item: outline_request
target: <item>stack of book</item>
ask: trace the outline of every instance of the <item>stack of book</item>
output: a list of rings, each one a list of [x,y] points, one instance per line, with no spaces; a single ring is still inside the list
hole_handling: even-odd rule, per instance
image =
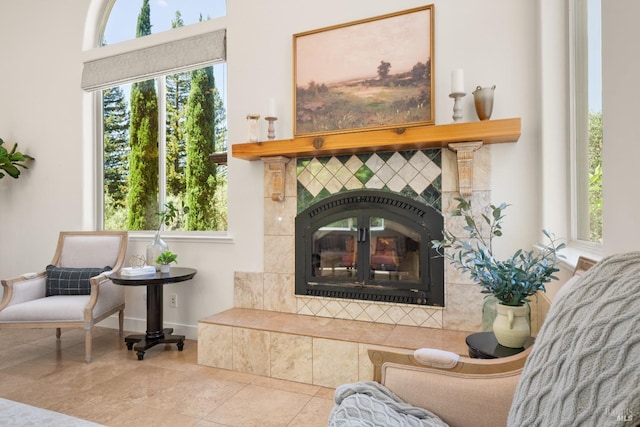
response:
[[[124,276],[132,276],[151,275],[155,275],[156,270],[154,266],[146,266],[142,267],[126,267],[121,269],[121,274]]]

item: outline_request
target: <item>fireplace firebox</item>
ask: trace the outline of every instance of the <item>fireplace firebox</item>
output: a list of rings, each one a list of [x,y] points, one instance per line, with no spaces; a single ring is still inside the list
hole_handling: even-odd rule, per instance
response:
[[[430,240],[441,240],[444,223],[442,215],[435,209],[407,197],[388,192],[375,190],[356,190],[342,193],[323,199],[298,214],[295,223],[295,291],[297,295],[316,296],[435,306],[444,306],[444,260],[431,247]]]

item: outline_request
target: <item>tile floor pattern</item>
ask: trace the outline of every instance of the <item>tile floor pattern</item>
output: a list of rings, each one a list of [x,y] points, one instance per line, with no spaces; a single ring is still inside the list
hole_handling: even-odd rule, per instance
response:
[[[333,389],[197,365],[197,341],[187,340],[183,352],[178,352],[175,345],[159,345],[147,351],[144,361],[138,361],[134,351],[129,351],[115,330],[96,327],[93,343],[93,363],[84,363],[84,333],[82,329],[63,329],[61,341],[56,342],[55,329],[0,329],[0,339],[4,344],[0,351],[0,397],[66,414],[109,426],[295,426],[326,426],[329,414],[333,406]]]

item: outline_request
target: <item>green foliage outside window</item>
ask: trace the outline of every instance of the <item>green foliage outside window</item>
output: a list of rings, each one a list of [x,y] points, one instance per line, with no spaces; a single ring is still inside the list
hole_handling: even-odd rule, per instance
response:
[[[131,150],[129,160],[129,190],[127,198],[128,211],[127,224],[127,230],[143,230],[155,228],[156,220],[155,214],[158,210],[158,165],[158,102],[154,79],[141,82],[132,84],[131,91],[131,113],[129,139]],[[136,36],[141,37],[151,34],[150,13],[149,0],[144,0],[141,11],[138,17]]]
[[[190,209],[187,215],[187,230],[207,229],[215,218],[213,200],[215,193],[216,165],[208,158],[208,154],[214,152],[215,130],[212,124],[214,120],[213,91],[215,89],[212,68],[195,70],[191,75],[192,79],[192,85],[187,106],[187,166],[186,170],[187,190],[187,205]]]
[[[166,99],[166,147],[167,153],[166,158],[167,192],[169,197],[173,196],[178,197],[185,192],[186,184],[185,178],[186,158],[186,130],[184,124],[186,120],[186,106],[191,88],[191,77],[189,71],[166,76],[165,81],[167,94]],[[172,28],[178,28],[184,25],[180,12],[176,11],[175,17],[172,23]]]
[[[106,89],[103,93],[104,136],[103,134],[104,154],[104,193],[109,202],[105,206],[112,205],[116,208],[124,208],[126,204],[126,198],[128,190],[129,156],[130,151],[129,138],[129,122],[130,124],[128,105],[123,90],[118,87]]]
[[[589,113],[589,203],[590,213],[589,217],[590,231],[590,241],[597,242],[602,242],[602,149],[603,145],[602,134],[602,113]]]
[[[131,91],[131,119],[129,137],[131,150],[129,160],[129,191],[127,199],[128,210],[127,230],[145,230],[154,229],[157,221],[155,214],[158,210],[158,144],[158,104],[155,86],[153,79],[139,83],[133,83]]]

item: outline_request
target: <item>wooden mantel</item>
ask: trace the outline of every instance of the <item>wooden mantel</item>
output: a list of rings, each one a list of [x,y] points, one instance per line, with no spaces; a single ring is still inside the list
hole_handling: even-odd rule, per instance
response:
[[[472,190],[473,152],[486,144],[517,142],[521,134],[521,118],[516,118],[503,119],[436,125],[341,133],[318,136],[308,136],[282,140],[273,140],[260,142],[232,144],[232,157],[251,161],[271,159],[269,164],[286,162],[290,158],[327,156],[392,151],[415,150],[430,148],[447,147],[456,152],[458,163],[459,189],[462,196],[469,196]],[[280,176],[272,180],[272,188],[273,200],[284,200],[284,180]]]
[[[292,158],[301,157],[333,156],[331,155],[424,149],[428,148],[447,147],[450,143],[480,141],[485,144],[516,142],[520,138],[521,128],[521,118],[515,118],[427,126],[423,126],[343,133],[318,136],[309,136],[283,140],[277,140],[249,143],[232,144],[232,157],[253,161],[266,157],[281,156]]]

